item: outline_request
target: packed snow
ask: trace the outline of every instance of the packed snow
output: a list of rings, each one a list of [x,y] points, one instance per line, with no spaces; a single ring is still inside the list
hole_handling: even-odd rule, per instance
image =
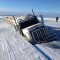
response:
[[[35,48],[32,46],[34,45],[32,45],[28,42],[18,33],[17,33],[12,25],[5,23],[7,22],[2,22],[0,25],[1,26],[0,29],[0,60],[47,60],[47,58],[40,52]]]
[[[37,44],[35,46],[38,50],[42,52],[43,54],[49,58],[49,60],[60,60],[60,18],[57,23],[55,18],[52,18],[54,19],[50,18],[46,18],[48,19],[44,18],[44,22],[45,26],[49,27],[49,28],[54,30],[54,31],[57,35],[58,36],[57,40],[49,43]],[[53,19],[51,20],[49,19]],[[48,30],[49,30],[49,29],[48,28]]]
[[[45,43],[33,45],[26,41],[19,33],[15,31],[14,26],[11,25],[5,22],[4,19],[0,19],[0,60],[60,60],[60,21],[56,22],[55,20],[50,20],[50,17],[49,19],[47,18],[44,19],[44,24],[49,27],[55,31],[58,37],[59,38],[55,41],[49,43]]]

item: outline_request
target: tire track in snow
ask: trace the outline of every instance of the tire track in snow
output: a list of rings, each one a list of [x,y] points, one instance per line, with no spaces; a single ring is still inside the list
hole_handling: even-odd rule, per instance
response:
[[[46,53],[39,48],[40,47],[34,46],[37,50],[43,54],[48,60],[52,60],[53,59],[49,57],[51,56],[49,56],[46,54],[44,54]]]
[[[8,55],[10,60],[20,60],[21,59],[21,60],[24,60],[25,59],[26,60],[26,59],[28,60],[27,58],[29,57],[26,58],[26,54],[23,54],[23,56],[22,56],[21,49],[20,52],[17,50],[16,45],[14,43],[12,38],[12,34],[8,33],[9,35],[7,35],[7,33],[3,33],[4,37],[3,38],[5,39],[3,44],[5,43],[5,45],[6,47],[5,48],[6,49],[5,52],[7,52]],[[25,55],[25,58],[24,59],[22,59],[23,57]],[[5,58],[6,60],[9,60]],[[9,37],[9,39],[7,39]],[[10,37],[9,37],[10,36]],[[21,54],[21,55],[20,54]]]
[[[43,44],[38,44],[34,46],[37,48],[37,49],[42,51],[53,60],[60,60],[60,55],[58,54],[52,49],[48,47]]]
[[[40,52],[34,48],[31,44],[26,41],[25,40],[24,38],[17,33],[16,35],[16,33],[13,29],[13,28],[8,29],[10,28],[5,28],[9,31],[4,31],[1,33],[0,34],[1,39],[0,37],[1,40],[3,45],[2,50],[3,48],[3,60],[47,60],[47,58]]]

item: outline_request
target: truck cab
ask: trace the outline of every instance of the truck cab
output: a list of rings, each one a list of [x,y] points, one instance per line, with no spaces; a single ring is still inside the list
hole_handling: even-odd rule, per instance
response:
[[[31,14],[23,16],[22,16],[16,19],[16,22],[19,27],[20,34],[28,41],[33,44],[37,43],[48,42],[49,40],[47,31],[45,29],[44,24],[37,19],[37,16],[33,15],[29,15]]]

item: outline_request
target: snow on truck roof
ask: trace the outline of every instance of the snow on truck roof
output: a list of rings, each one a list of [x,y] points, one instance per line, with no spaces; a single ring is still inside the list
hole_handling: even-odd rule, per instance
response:
[[[34,15],[29,14],[27,15],[23,15],[17,18],[18,19],[22,19],[23,20],[28,19],[34,17]]]
[[[21,23],[22,22],[33,19],[34,18],[36,18],[36,16],[29,14],[27,15],[23,15],[17,18],[16,21],[18,25],[20,20]]]

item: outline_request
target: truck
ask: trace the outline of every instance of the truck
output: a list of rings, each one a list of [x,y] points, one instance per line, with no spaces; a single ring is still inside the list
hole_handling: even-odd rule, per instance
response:
[[[28,15],[23,15],[19,17],[15,21],[16,22],[15,29],[20,31],[19,32],[27,41],[30,42],[31,44],[36,44],[36,43],[45,43],[45,42],[50,42],[54,40],[53,38],[55,38],[56,37],[56,34],[52,32],[52,33],[49,34],[46,30],[44,25],[43,18],[41,14],[41,21],[38,20],[37,16],[29,14]],[[53,40],[52,39],[53,39]]]

